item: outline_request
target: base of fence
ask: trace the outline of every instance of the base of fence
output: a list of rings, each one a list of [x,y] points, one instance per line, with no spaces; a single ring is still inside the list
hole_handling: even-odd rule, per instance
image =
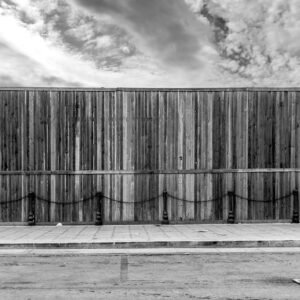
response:
[[[169,225],[170,223],[167,217],[164,217],[162,221],[161,222],[162,225]]]
[[[293,212],[292,223],[299,223],[299,213],[296,211]]]
[[[96,197],[97,203],[96,220],[95,225],[99,226],[103,225],[102,210],[103,212],[102,208],[102,204],[103,196],[102,192],[97,192]]]
[[[161,223],[161,224],[166,225],[170,224],[169,223],[168,212],[167,208],[168,210],[167,203],[168,195],[167,191],[164,191],[163,194],[163,219]]]
[[[234,224],[235,222],[235,220],[234,215],[232,211],[231,210],[228,214],[228,216],[227,223],[230,224]]]
[[[35,193],[32,192],[28,194],[28,199],[29,203],[28,208],[28,225],[31,226],[35,225],[36,224],[35,215],[35,202],[36,198]]]
[[[30,213],[28,219],[28,225],[30,226],[34,226],[36,224],[35,221],[35,217],[33,213]]]
[[[228,191],[229,208],[227,223],[232,224],[236,223],[235,222],[235,205],[236,207],[235,201],[236,203],[235,195],[232,191]]]
[[[293,190],[293,210],[292,223],[299,223],[299,205],[298,190]]]

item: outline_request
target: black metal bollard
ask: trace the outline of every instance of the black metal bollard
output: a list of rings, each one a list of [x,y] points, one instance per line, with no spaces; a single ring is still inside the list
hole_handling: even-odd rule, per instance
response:
[[[167,201],[168,195],[167,191],[164,191],[163,194],[163,219],[161,223],[166,225],[169,224],[168,214],[167,207]]]
[[[231,191],[228,192],[229,202],[229,209],[228,218],[227,222],[230,224],[234,224],[235,220],[235,196],[233,192]]]
[[[29,205],[28,206],[28,225],[32,226],[36,224],[35,215],[35,193],[32,192],[28,194]]]
[[[293,192],[293,210],[292,223],[299,223],[299,203],[298,192],[299,191],[295,190]]]
[[[103,225],[102,214],[102,207],[103,193],[101,192],[97,192],[96,197],[97,204],[96,219],[95,225],[97,225],[98,226]]]

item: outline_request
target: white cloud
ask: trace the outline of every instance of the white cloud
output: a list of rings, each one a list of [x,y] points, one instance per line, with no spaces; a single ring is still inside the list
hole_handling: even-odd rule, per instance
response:
[[[75,1],[57,0],[0,0],[0,85],[41,85],[61,86],[65,85],[100,86],[200,87],[209,86],[291,86],[300,84],[300,1],[296,0],[159,0],[152,1],[144,0],[78,0],[82,6],[74,5]]]
[[[100,17],[104,14],[111,14],[115,19],[115,25],[121,24],[134,39],[137,46],[145,55],[154,57],[160,65],[169,70],[179,68],[185,73],[187,69],[196,68],[200,71],[202,66],[206,63],[206,59],[202,60],[202,46],[209,46],[209,29],[195,18],[184,2],[176,0],[167,0],[163,1],[159,0],[154,0],[150,2],[147,0],[118,0],[114,1],[104,0],[77,0],[80,6],[95,17]],[[202,33],[201,39],[197,36]]]
[[[0,7],[0,43],[2,44],[0,54],[1,65],[0,74],[0,78],[5,78],[5,85],[11,79],[12,84],[31,86],[53,85],[58,86],[70,85],[93,86],[118,86],[120,82],[125,86],[133,85],[133,81],[139,86],[143,85],[143,78],[151,82],[153,79],[151,74],[146,74],[141,70],[124,70],[117,73],[106,68],[103,70],[97,68],[93,60],[86,59],[85,53],[73,52],[60,40],[60,34],[54,30],[54,24],[44,24],[50,32],[44,38],[36,27],[30,26],[35,23],[28,24],[24,22],[18,17],[25,4],[22,6],[18,5],[14,7],[8,5]],[[95,50],[98,47],[108,47],[113,44],[110,36],[95,37]],[[31,14],[31,10],[36,10],[33,8],[26,9],[26,13]],[[36,21],[39,23],[43,18]],[[16,0],[15,4],[19,4]]]
[[[140,78],[144,78],[148,77],[151,82],[151,75],[143,74],[143,72],[129,73],[125,71],[117,73],[108,70],[102,71],[96,68],[93,62],[85,60],[78,54],[70,54],[68,50],[42,37],[37,33],[31,31],[12,15],[1,15],[0,22],[0,42],[3,46],[1,47],[0,56],[1,63],[0,76],[3,78],[11,78],[14,85],[17,81],[21,85],[33,86],[50,85],[60,85],[103,86],[116,86],[121,81],[125,86],[129,86],[134,81],[140,86],[142,83]]]
[[[197,12],[200,11],[203,5],[203,0],[184,0],[186,3],[190,8],[193,12]]]
[[[296,0],[254,0],[250,1],[242,0],[210,0],[205,2],[205,13],[214,29],[222,38],[217,42],[222,59],[219,64],[226,70],[239,75],[248,79],[248,85],[300,85],[300,42],[299,38],[300,34],[300,2]],[[203,13],[203,5],[197,13]],[[218,24],[216,21],[223,20]]]
[[[78,40],[87,41],[88,41],[94,37],[95,33],[94,24],[92,23],[86,23],[80,22],[79,24],[75,25],[71,28],[65,31],[65,34],[68,35],[72,36],[78,39]]]
[[[54,85],[112,86],[192,86],[201,84],[204,78],[207,82],[207,75],[201,74],[196,70],[183,74],[180,69],[173,71],[171,77],[169,70],[164,67],[168,64],[161,65],[161,60],[151,55],[152,51],[143,53],[132,44],[134,32],[125,33],[108,14],[94,16],[67,4],[64,0],[54,0],[49,2],[45,1],[28,0],[24,2],[15,0],[15,5],[10,4],[0,8],[1,17],[0,22],[0,41],[10,51],[0,51],[0,60],[6,60],[6,65],[0,71],[0,78],[6,78],[3,82],[7,83],[7,77],[11,79],[14,84],[27,85]],[[199,49],[199,55],[209,51]],[[175,51],[177,46],[173,44]]]

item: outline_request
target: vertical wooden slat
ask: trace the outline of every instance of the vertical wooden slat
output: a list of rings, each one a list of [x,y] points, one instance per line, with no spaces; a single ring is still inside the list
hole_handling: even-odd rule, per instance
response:
[[[295,133],[295,137],[296,141],[295,142],[296,146],[295,153],[295,165],[291,167],[300,168],[300,92],[296,92],[295,117],[295,126],[296,130]],[[299,188],[300,190],[300,185]]]
[[[295,160],[295,168],[300,168],[300,92],[296,92],[296,104],[295,113],[296,111],[295,118],[295,124],[296,130],[295,134],[296,142],[295,140],[296,145],[296,149],[295,154],[296,155]],[[299,172],[295,174],[296,178],[296,183],[297,189],[299,192],[300,188],[300,174]],[[298,197],[299,199],[298,207],[300,207],[299,205],[300,203],[300,197]]]
[[[195,143],[194,139],[195,137],[195,126],[194,121],[195,123],[194,102],[193,95],[191,92],[187,92],[185,100],[186,101],[185,110],[185,129],[186,127],[185,134],[186,132],[185,139],[186,140],[185,147],[186,145],[185,167],[187,170],[194,169],[195,163],[195,151],[194,153]],[[194,175],[186,174],[186,199],[190,201],[195,201],[194,192]],[[194,211],[194,202],[186,202],[185,218],[189,220],[193,220],[195,212]]]
[[[80,155],[81,133],[81,119],[82,101],[82,97],[81,92],[75,92],[75,108],[76,112],[75,117],[75,165],[75,171],[80,169],[81,162],[80,159]],[[78,202],[81,198],[81,180],[80,175],[75,175],[75,188],[74,186],[75,194],[75,201]],[[82,209],[82,203],[80,202],[77,206],[78,222],[82,222],[83,218]]]
[[[290,161],[289,163],[291,168],[295,167],[296,163],[296,127],[297,129],[296,120],[297,111],[296,108],[296,92],[289,92],[289,96],[290,110],[289,115],[291,116],[290,119],[290,130],[291,134],[290,141]],[[291,173],[290,176],[291,176],[290,183],[290,190],[292,191],[297,189],[297,182],[296,173]],[[292,206],[290,208],[290,219],[292,219],[293,210],[294,204],[294,202],[292,202]]]
[[[165,165],[165,103],[164,92],[159,92],[158,99],[158,117],[159,121],[158,128],[158,168],[160,169],[164,169]],[[161,195],[165,189],[166,188],[165,183],[165,176],[163,175],[159,175],[159,194]],[[162,220],[163,200],[160,196],[158,208],[159,206],[159,220]]]
[[[207,168],[212,170],[213,166],[213,133],[213,113],[214,97],[213,93],[208,93],[207,104]],[[213,192],[213,179],[212,174],[207,174],[207,178],[206,184],[207,192],[206,197],[207,195],[207,200],[212,200]],[[207,216],[208,220],[209,220],[213,219],[212,210],[213,206],[211,201],[210,201],[208,202],[207,203]]]
[[[123,150],[123,170],[132,170],[132,156],[131,158],[132,153],[130,150],[132,149],[131,145],[132,141],[132,123],[131,96],[129,93],[123,92],[123,98],[122,96],[123,104]],[[128,221],[133,219],[132,213],[131,215],[132,210],[129,204],[125,204],[129,201],[133,201],[132,187],[133,179],[131,175],[127,175],[123,177],[123,191],[122,195],[123,201],[123,208],[122,220]]]
[[[236,158],[237,156],[236,164],[237,169],[246,169],[248,165],[248,94],[244,92],[238,92],[237,97],[237,107],[236,114],[237,112],[236,125]],[[248,181],[247,174],[246,173],[242,174],[236,174],[236,193],[243,198],[236,198],[236,220],[247,220],[248,212],[248,203],[246,199],[248,198]]]
[[[0,92],[0,124],[1,128],[0,133],[0,169],[2,172],[3,168],[3,159],[4,141],[4,137],[5,139],[4,133],[4,129],[5,123],[3,114],[4,110],[4,106],[3,95],[4,94],[1,90]]]
[[[177,148],[178,155],[177,162],[177,169],[182,171],[183,167],[183,161],[184,157],[183,150],[184,125],[184,104],[182,100],[181,94],[178,90],[177,95],[177,103],[178,119]],[[177,178],[178,192],[177,194],[179,199],[182,199],[184,196],[183,191],[184,193],[183,186],[183,175],[179,174]],[[183,213],[183,203],[178,201],[177,206],[177,219],[182,220],[184,216]]]
[[[26,141],[26,123],[27,125],[26,118],[26,92],[20,92],[19,96],[20,116],[20,170],[25,170],[25,161]],[[27,216],[26,202],[27,203],[26,199],[24,198],[21,203],[21,221],[25,223]],[[27,194],[25,177],[24,175],[21,175],[21,195],[23,198]],[[1,153],[0,155],[0,171],[1,169]],[[1,152],[1,143],[0,145],[0,154]],[[0,101],[0,108],[1,106],[1,99]],[[1,138],[1,132],[0,134],[0,140]]]
[[[227,169],[231,169],[232,167],[232,92],[226,92],[225,95],[225,111],[225,117],[226,115],[225,121],[226,130],[225,128],[226,135],[225,150],[226,153],[225,156],[225,168]],[[227,194],[226,195],[223,199],[223,220],[226,221],[228,217],[229,207],[228,202],[229,204],[228,191],[233,191],[233,188],[232,184],[233,180],[232,178],[232,174],[229,173],[225,175],[225,188],[223,192],[223,194]]]
[[[207,126],[206,117],[206,113],[204,109],[206,106],[206,102],[207,98],[205,92],[200,92],[199,95],[199,103],[198,108],[199,112],[199,116],[198,120],[200,128],[198,129],[199,131],[199,161],[200,169],[206,169],[206,134]],[[200,212],[199,211],[199,216],[200,220],[204,220],[206,215],[206,202],[201,202],[206,199],[205,179],[205,175],[200,175],[199,178],[199,183],[200,197],[198,205]]]
[[[35,92],[30,90],[29,94],[28,103],[28,107],[29,115],[28,113],[29,128],[28,137],[29,135],[28,142],[28,170],[31,170],[30,171],[35,169],[34,162],[34,148],[35,144],[34,137],[34,125],[35,121],[34,108],[34,104]],[[29,176],[28,184],[28,188],[29,192],[35,192],[35,179],[33,175]]]
[[[184,170],[195,169],[300,168],[300,128],[299,124],[300,108],[299,91],[269,90],[185,91],[93,91],[41,90],[30,89],[25,91],[0,91],[0,170],[6,171],[21,170],[37,171],[52,170],[116,170]],[[76,201],[91,196],[98,190],[105,190],[105,196],[124,201],[121,205],[106,199],[104,212],[106,221],[134,221],[134,216],[140,221],[159,220],[162,216],[162,199],[142,205],[126,205],[126,201],[141,201],[162,193],[164,189],[178,198],[201,202],[197,204],[168,200],[169,219],[174,220],[197,219],[201,221],[227,219],[228,211],[228,198],[224,198],[223,202],[203,202],[221,196],[231,189],[244,198],[271,200],[269,203],[257,203],[239,200],[237,204],[238,220],[285,219],[290,218],[292,210],[290,199],[276,202],[272,200],[290,192],[299,186],[299,174],[292,171],[284,173],[273,172],[247,174],[247,172],[234,175],[230,173],[217,175],[207,174],[146,175],[138,174],[93,176],[89,175],[0,175],[0,198],[8,203],[1,207],[0,221],[27,220],[27,199],[15,204],[12,200],[33,191],[43,198],[54,201]],[[91,199],[83,204],[66,207],[51,204],[49,213],[47,203],[39,202],[37,206],[38,221],[60,221],[89,222],[93,220],[95,203]]]

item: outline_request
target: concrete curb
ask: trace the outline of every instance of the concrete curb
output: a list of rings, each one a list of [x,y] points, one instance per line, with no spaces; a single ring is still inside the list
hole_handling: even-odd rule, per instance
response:
[[[0,257],[23,256],[25,257],[30,256],[38,256],[42,257],[55,256],[110,256],[137,255],[141,256],[182,255],[200,255],[204,254],[206,255],[210,254],[245,253],[253,254],[257,253],[270,254],[300,254],[300,247],[266,247],[268,248],[261,247],[259,248],[153,248],[119,249],[45,249],[0,249]]]
[[[0,249],[132,249],[155,248],[257,248],[264,247],[262,248],[271,247],[300,247],[300,240],[245,240],[241,241],[161,241],[139,242],[100,242],[91,243],[83,242],[82,243],[76,242],[68,242],[38,243],[40,242],[32,243],[0,243]]]

